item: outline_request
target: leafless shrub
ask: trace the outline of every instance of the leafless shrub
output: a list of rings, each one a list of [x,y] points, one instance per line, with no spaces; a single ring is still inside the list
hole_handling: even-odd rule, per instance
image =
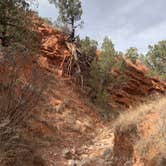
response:
[[[24,139],[22,139],[20,135],[21,125],[26,122],[28,118],[32,115],[33,111],[37,107],[39,102],[46,87],[45,81],[45,77],[43,73],[39,72],[37,65],[32,65],[27,57],[19,57],[12,55],[6,55],[1,57],[0,62],[0,165],[14,165],[11,163],[15,163],[15,165],[21,166],[26,165],[22,162],[27,163],[31,160],[31,164],[28,165],[32,166],[36,159],[31,159],[35,157],[33,150],[29,144],[25,143]],[[29,157],[28,161],[26,162],[22,159],[24,155]],[[42,165],[41,163],[37,165]]]
[[[31,72],[32,73],[28,73],[28,76],[24,75],[25,74],[21,75],[21,73],[23,69],[12,60],[10,59],[10,60],[5,62],[6,73],[1,73],[5,75],[4,76],[1,81],[0,84],[0,121],[1,123],[5,121],[6,125],[13,125],[11,126],[17,125],[29,117],[30,113],[37,104],[42,93],[43,89],[43,86],[42,88],[40,87],[36,69]]]

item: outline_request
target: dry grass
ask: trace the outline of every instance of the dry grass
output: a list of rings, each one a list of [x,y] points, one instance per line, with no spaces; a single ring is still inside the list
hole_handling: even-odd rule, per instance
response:
[[[166,97],[155,97],[157,98],[153,98],[153,102],[152,100],[148,101],[133,109],[134,108],[132,108],[128,110],[123,113],[120,114],[120,116],[116,122],[115,121],[114,127],[117,128],[117,127],[122,131],[126,130],[128,127],[133,125],[138,124],[144,119],[145,115],[149,114],[158,113],[162,115],[164,117],[164,115],[166,115]],[[163,117],[163,119],[164,121],[165,119]]]
[[[126,112],[121,114],[119,118],[115,124],[115,132],[119,131],[117,132],[123,133],[127,136],[132,136],[132,139],[134,139],[134,148],[140,156],[141,160],[146,161],[150,161],[151,166],[152,165],[163,165],[160,163],[164,161],[166,156],[166,97],[157,97],[153,99],[154,100],[143,104],[138,107],[134,109],[131,109]]]
[[[26,122],[33,113],[36,108],[41,97],[45,86],[41,86],[41,82],[43,81],[43,77],[39,76],[36,69],[34,73],[28,71],[32,69],[25,70],[27,69],[24,65],[25,61],[25,57],[14,57],[14,55],[5,56],[1,57],[0,64],[1,65],[0,70],[1,77],[0,78],[0,166],[32,166],[34,165],[39,166],[43,166],[43,160],[35,154],[36,152],[34,145],[30,143],[24,138],[21,135],[22,125],[27,123]],[[23,64],[22,59],[24,62]]]

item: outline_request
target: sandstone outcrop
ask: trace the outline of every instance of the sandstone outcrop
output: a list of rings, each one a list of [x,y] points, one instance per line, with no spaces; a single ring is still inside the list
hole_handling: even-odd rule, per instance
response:
[[[147,97],[153,94],[165,94],[166,90],[166,82],[163,81],[158,78],[148,76],[148,68],[147,68],[138,61],[134,64],[129,60],[124,60],[123,65],[124,66],[119,69],[114,69],[111,73],[114,77],[114,84],[116,85],[110,86],[108,88],[108,92],[110,95],[110,102],[114,102],[115,105],[120,105],[120,106],[129,108],[131,106],[142,101]]]

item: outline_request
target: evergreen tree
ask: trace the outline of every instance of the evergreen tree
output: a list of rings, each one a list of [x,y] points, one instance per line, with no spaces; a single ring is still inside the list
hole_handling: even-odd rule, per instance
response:
[[[103,41],[101,49],[102,49],[102,54],[113,56],[114,56],[116,52],[115,53],[114,45],[110,39],[108,39],[110,38],[106,36]]]
[[[134,47],[130,47],[126,52],[125,56],[130,59],[134,64],[139,57],[140,56],[138,52],[138,49]]]
[[[30,28],[33,29],[32,15],[35,13],[30,10],[30,6],[32,1],[24,0],[1,0],[0,3],[0,37],[2,46],[6,47],[16,42],[22,42],[22,43],[31,38],[32,39],[33,38],[33,34],[31,32]]]
[[[92,40],[88,37],[86,35],[85,39],[81,39],[81,40],[77,42],[80,44],[81,51],[89,60],[91,62],[95,59],[97,50],[98,43],[96,42],[98,41]]]
[[[17,28],[19,29],[20,25],[21,23],[22,25],[21,15],[21,11],[28,8],[28,3],[24,2],[26,1],[14,0],[1,0],[0,3],[0,33],[1,44],[4,46],[8,46],[9,42],[9,40],[13,38],[14,36],[14,29]],[[12,32],[13,29],[13,34]]]
[[[146,62],[151,69],[161,75],[166,75],[166,41],[161,41],[159,42],[153,46],[150,45],[149,48],[149,50],[146,56]]]
[[[99,55],[97,60],[94,60],[91,66],[89,84],[92,90],[92,99],[97,101],[99,103],[105,103],[107,96],[106,92],[106,88],[110,81],[111,77],[110,72],[112,67],[115,62],[115,54],[116,54],[113,43],[112,42],[108,37],[105,37],[103,42],[102,45],[102,49],[100,54]]]
[[[78,47],[81,54],[78,55],[79,61],[81,68],[83,76],[84,76],[84,80],[89,79],[89,77],[91,66],[93,62],[94,59],[96,59],[96,55],[97,49],[98,44],[97,41],[93,40],[88,37],[85,37],[85,39],[80,39],[78,36],[76,43],[77,41],[77,47]]]
[[[68,25],[69,25],[70,31],[71,31],[70,36],[73,42],[74,40],[75,42],[75,32],[76,28],[80,27],[82,23],[83,22],[80,22],[83,11],[82,10],[81,0],[49,0],[50,3],[54,3],[57,8],[58,6],[59,10],[59,19],[64,23]]]
[[[98,62],[97,61],[99,68],[100,73],[99,71],[100,75],[101,74],[101,82],[103,89],[104,87],[109,81],[110,75],[110,71],[112,67],[115,62],[115,58],[116,52],[114,48],[114,45],[109,37],[106,36],[103,41],[101,50],[101,54],[99,55]]]

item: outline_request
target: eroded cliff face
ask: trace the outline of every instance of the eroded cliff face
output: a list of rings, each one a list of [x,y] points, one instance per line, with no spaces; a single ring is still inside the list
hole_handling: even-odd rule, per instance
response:
[[[131,60],[126,59],[123,63],[123,67],[119,69],[114,69],[111,73],[114,77],[114,85],[109,87],[108,88],[108,92],[110,95],[110,102],[112,102],[116,105],[117,104],[120,106],[129,108],[131,106],[135,106],[135,104],[144,101],[144,99],[151,95],[155,94],[157,95],[161,94],[165,94],[166,90],[166,82],[163,81],[158,78],[156,78],[148,76],[148,68],[142,64],[138,60],[135,64],[130,61]]]
[[[70,56],[71,54],[70,50],[68,48],[66,43],[67,35],[64,34],[64,33],[49,26],[43,22],[39,28],[39,30],[38,30],[41,35],[42,40],[41,43],[41,55],[38,60],[38,61],[42,68],[45,68],[47,71],[54,72],[57,74],[62,75],[64,64],[65,58]]]

